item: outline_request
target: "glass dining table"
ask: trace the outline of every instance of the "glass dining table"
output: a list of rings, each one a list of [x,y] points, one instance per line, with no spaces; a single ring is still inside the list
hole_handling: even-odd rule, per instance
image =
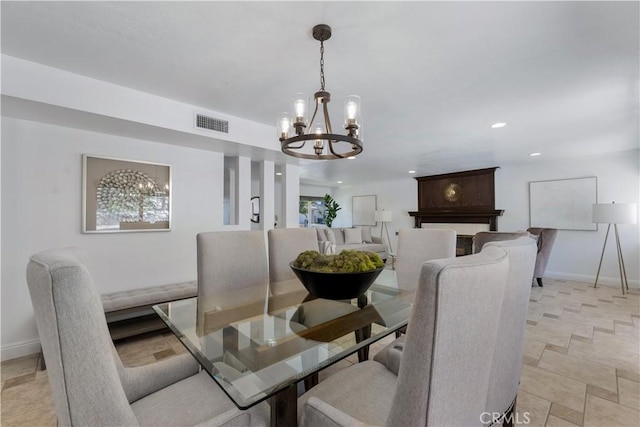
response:
[[[307,386],[313,385],[319,371],[357,352],[366,359],[369,345],[400,329],[407,324],[414,292],[397,289],[395,271],[385,269],[364,295],[349,302],[311,298],[299,282],[292,281],[289,292],[272,296],[267,286],[223,292],[206,302],[193,298],[153,306],[154,310],[239,409],[246,409],[268,399],[271,409],[271,425],[295,426],[297,422],[297,383],[306,379]]]

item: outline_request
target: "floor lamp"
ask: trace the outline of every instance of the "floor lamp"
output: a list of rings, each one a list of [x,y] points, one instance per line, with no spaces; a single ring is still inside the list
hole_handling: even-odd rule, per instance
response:
[[[379,211],[375,211],[375,221],[382,223],[381,227],[380,238],[382,239],[383,230],[386,230],[387,240],[391,254],[393,251],[388,230],[387,223],[392,222],[392,211],[381,210]]]
[[[635,224],[637,221],[637,204],[616,204],[614,202],[610,204],[593,204],[593,223],[608,223],[607,231],[605,237],[603,248],[595,281],[594,289],[597,285],[609,232],[613,223],[615,236],[622,291],[623,296],[629,288],[619,237],[617,224]]]

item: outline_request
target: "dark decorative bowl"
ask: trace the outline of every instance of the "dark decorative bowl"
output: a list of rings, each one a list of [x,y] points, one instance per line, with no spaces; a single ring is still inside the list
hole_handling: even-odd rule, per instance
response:
[[[356,298],[362,295],[373,283],[384,267],[364,272],[334,273],[320,272],[301,269],[294,266],[292,261],[290,265],[291,268],[310,294],[319,298],[338,300]]]

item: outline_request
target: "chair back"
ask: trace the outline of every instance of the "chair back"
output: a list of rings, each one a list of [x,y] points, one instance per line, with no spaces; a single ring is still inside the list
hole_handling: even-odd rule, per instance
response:
[[[557,229],[549,228],[529,228],[527,231],[532,234],[538,236],[537,247],[538,254],[537,255],[533,277],[539,278],[543,277],[548,263],[553,245],[557,235]]]
[[[514,232],[508,232],[488,231],[486,232],[479,232],[474,235],[473,240],[473,253],[477,253],[481,251],[485,243],[496,241],[500,241],[511,240],[517,239],[521,237],[525,237],[529,236],[529,232],[524,231]]]
[[[415,228],[411,229],[401,229],[398,238],[398,243],[397,258],[394,264],[399,288],[412,290],[417,287],[421,269],[424,262],[437,259],[450,258],[455,257],[456,245],[456,231],[447,229],[426,229]]]
[[[509,260],[509,270],[504,298],[499,317],[497,345],[493,357],[486,412],[493,414],[504,414],[509,409],[517,394],[521,373],[526,320],[537,249],[534,239],[527,237],[522,237],[515,240],[488,243],[485,247],[493,246],[501,248],[507,253]]]
[[[481,425],[479,416],[485,411],[491,363],[496,340],[499,310],[502,305],[508,270],[508,258],[504,251],[495,247],[489,247],[478,254],[455,258],[430,261],[422,266],[420,277],[409,322],[396,388],[386,425],[396,426],[401,425],[423,426],[430,425]]]
[[[266,295],[269,277],[264,235],[263,231],[223,231],[198,233],[197,238],[198,316],[200,326],[204,315],[208,311],[216,308],[248,302],[254,300],[263,299]],[[242,289],[246,289],[247,293],[237,292]]]
[[[314,228],[289,228],[285,229],[268,229],[269,272],[270,288],[272,295],[278,295],[298,289],[304,289],[303,285],[299,282],[289,265],[302,251],[313,250],[318,251],[318,242],[317,233]]]
[[[33,305],[40,340],[47,367],[47,371],[59,426],[80,425],[134,425],[138,424],[124,392],[118,371],[118,364],[121,364],[110,337],[100,297],[85,266],[85,260],[80,250],[75,248],[49,250],[31,256],[27,269],[27,282]]]

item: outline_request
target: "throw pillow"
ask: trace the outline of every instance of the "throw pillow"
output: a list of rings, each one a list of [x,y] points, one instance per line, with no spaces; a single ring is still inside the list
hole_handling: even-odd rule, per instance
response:
[[[318,241],[321,242],[327,241],[325,230],[322,228],[317,227],[316,229]]]
[[[336,253],[336,244],[328,241],[324,241],[323,243],[322,241],[323,249],[322,253],[325,255],[332,255]]]
[[[345,240],[345,244],[360,244],[363,242],[362,235],[362,229],[360,228],[345,228],[344,230]]]
[[[365,226],[361,228],[362,230],[362,239],[364,243],[373,243],[372,237],[371,226]]]
[[[333,230],[330,228],[326,228],[325,230],[326,240],[333,243],[336,243],[336,237]]]

